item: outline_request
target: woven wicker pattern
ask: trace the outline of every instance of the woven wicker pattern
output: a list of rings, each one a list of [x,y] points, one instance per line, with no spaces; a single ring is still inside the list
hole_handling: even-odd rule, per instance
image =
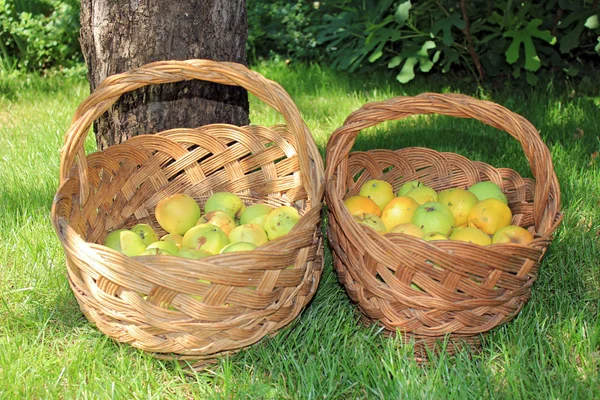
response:
[[[60,184],[53,203],[52,221],[65,251],[70,285],[86,317],[111,338],[154,353],[157,357],[204,360],[245,347],[276,331],[294,319],[316,292],[323,266],[323,256],[320,214],[323,194],[323,164],[313,139],[296,106],[282,87],[241,65],[202,60],[160,62],[108,78],[77,109],[61,155]],[[160,235],[164,234],[154,216],[155,205],[162,199],[177,192],[189,194],[202,204],[215,191],[235,192],[248,204],[293,205],[303,216],[290,233],[251,252],[223,254],[199,260],[165,256],[129,257],[100,245],[109,231],[143,222],[151,224]],[[146,85],[187,80],[196,79],[243,87],[282,114],[287,124],[271,127],[217,124],[191,129],[173,129],[153,135],[140,135],[100,152],[85,156],[82,145],[92,123],[124,93]]]
[[[478,100],[462,95],[425,93],[415,97],[400,97],[381,102],[369,103],[350,115],[341,127],[331,135],[327,149],[326,196],[329,226],[328,238],[334,254],[334,264],[340,281],[345,287],[351,299],[356,302],[367,320],[378,322],[390,332],[402,331],[406,340],[415,338],[419,347],[430,346],[436,341],[450,334],[451,343],[447,350],[452,353],[460,344],[475,345],[480,341],[477,335],[513,319],[530,296],[531,287],[536,280],[540,261],[561,218],[559,188],[548,150],[535,129],[528,121],[497,104]],[[369,179],[382,179],[392,184],[396,192],[406,181],[419,180],[437,191],[455,187],[465,188],[477,182],[489,180],[499,185],[507,195],[515,224],[524,227],[534,234],[535,240],[528,245],[498,244],[484,247],[469,243],[453,241],[430,242],[400,234],[381,235],[355,222],[343,204],[345,198],[358,194],[361,185]],[[504,131],[519,140],[530,163],[535,180],[522,178],[516,171],[470,160],[458,154],[438,152],[424,147],[349,153],[360,130],[387,120],[396,120],[418,114],[438,114],[475,119]],[[424,290],[411,289],[411,282]]]

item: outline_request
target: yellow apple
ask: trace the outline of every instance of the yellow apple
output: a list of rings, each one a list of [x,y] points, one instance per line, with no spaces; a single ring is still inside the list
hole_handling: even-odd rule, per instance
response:
[[[388,231],[395,226],[401,224],[411,222],[412,217],[419,205],[414,199],[404,196],[393,198],[384,208],[380,217]]]
[[[513,225],[509,225],[499,229],[492,237],[492,244],[501,243],[514,243],[521,244],[525,245],[531,242],[534,238],[532,234],[527,230],[519,226]]]
[[[210,196],[207,200],[204,206],[204,212],[207,213],[218,210],[223,211],[233,218],[239,218],[246,208],[242,201],[236,194],[228,192],[217,192]]]
[[[398,225],[397,225],[387,232],[390,233],[399,233],[420,238],[422,238],[424,234],[423,230],[416,225],[412,223],[406,223]]]
[[[493,235],[502,227],[510,225],[512,221],[512,213],[509,207],[500,200],[493,198],[489,198],[477,203],[470,211],[468,219],[468,226],[478,228],[480,229],[489,235]]]
[[[104,243],[105,246],[131,257],[139,255],[146,250],[146,246],[139,235],[126,229],[121,229],[110,232],[106,237]]]
[[[481,201],[489,198],[493,198],[497,199],[501,201],[505,204],[508,204],[507,197],[502,191],[499,186],[490,181],[486,181],[473,184],[468,190],[469,191],[476,195],[479,201]]]
[[[175,194],[158,202],[155,211],[156,218],[160,226],[168,233],[183,235],[189,229],[195,225],[200,215],[200,208],[195,200],[191,197],[185,194]]]
[[[254,244],[249,242],[234,242],[236,243],[231,243],[221,249],[220,254],[236,252],[250,251],[258,247]]]
[[[420,205],[430,202],[438,202],[438,196],[437,192],[433,189],[427,186],[418,186],[407,193],[405,196],[412,198]]]
[[[270,206],[265,204],[255,204],[246,208],[240,216],[239,221],[240,225],[249,224],[255,224],[259,225],[263,228],[266,217],[274,208]]]
[[[351,196],[344,201],[344,203],[351,215],[366,213],[376,214],[374,215],[380,216],[382,211],[379,207],[374,201],[369,198],[362,196]]]
[[[447,206],[438,202],[427,202],[418,207],[413,216],[411,222],[423,230],[424,234],[432,232],[438,232],[444,235],[447,235],[454,225],[454,216]]]
[[[198,219],[196,226],[205,223],[209,223],[213,225],[218,226],[227,235],[237,226],[235,220],[228,214],[223,211],[218,210],[207,213],[203,216]]]
[[[462,227],[458,228],[454,228],[448,239],[467,242],[478,244],[483,246],[488,245],[492,243],[490,236],[481,230],[477,228],[471,227]]]
[[[188,230],[183,237],[182,244],[182,249],[190,248],[194,249],[207,251],[213,254],[217,254],[225,245],[229,244],[229,240],[224,232],[218,227],[214,225],[206,223],[207,224],[196,225]]]
[[[163,236],[160,240],[163,241],[170,242],[174,244],[180,249],[181,249],[181,244],[183,237],[182,235],[178,234],[168,234]]]
[[[291,206],[280,206],[269,213],[265,219],[264,228],[267,234],[269,240],[273,240],[285,235],[291,230],[300,219],[298,210]]]
[[[354,220],[360,224],[365,225],[370,227],[376,231],[382,234],[386,232],[386,228],[384,223],[382,221],[377,215],[369,213],[363,213],[361,214],[357,214],[353,216]]]
[[[359,195],[369,198],[375,202],[381,211],[395,196],[393,190],[392,185],[385,181],[381,180],[370,180],[363,184],[360,190]]]
[[[234,228],[228,236],[230,243],[247,242],[254,244],[256,246],[260,246],[268,242],[268,238],[267,234],[263,228],[259,225],[255,224],[245,224]]]
[[[430,232],[421,237],[426,241],[431,241],[444,240],[448,240],[448,237],[438,232]]]
[[[470,211],[479,201],[475,194],[463,189],[457,188],[453,188],[440,191],[438,194],[438,202],[439,202],[447,206],[451,211],[454,217],[455,221],[454,225],[457,227],[467,226],[468,216]]]

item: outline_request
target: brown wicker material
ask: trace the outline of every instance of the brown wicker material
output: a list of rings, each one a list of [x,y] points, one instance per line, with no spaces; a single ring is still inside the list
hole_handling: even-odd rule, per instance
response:
[[[474,347],[480,340],[479,335],[514,318],[529,298],[531,287],[536,280],[540,261],[561,219],[559,187],[548,150],[534,127],[524,118],[495,103],[475,99],[464,95],[425,93],[415,97],[399,97],[367,104],[351,114],[331,136],[327,147],[326,194],[329,227],[328,238],[334,254],[334,263],[339,279],[368,320],[379,322],[389,332],[401,332],[405,340],[416,339],[417,349],[431,348],[436,341],[445,337],[451,339],[448,352],[464,344]],[[514,216],[513,223],[526,228],[535,235],[530,245],[500,244],[485,246],[451,240],[431,242],[400,234],[381,235],[354,221],[343,203],[345,198],[358,194],[361,185],[369,179],[382,179],[392,184],[395,191],[407,181],[420,180],[437,191],[455,187],[467,187],[477,182],[489,180],[499,185],[507,196]],[[458,154],[438,152],[424,147],[349,153],[359,131],[387,120],[397,120],[417,114],[436,114],[475,119],[506,132],[519,140],[529,161],[535,180],[522,178],[516,171],[470,160]],[[424,290],[420,291],[411,288],[411,282]]]
[[[282,87],[241,65],[203,60],[157,62],[108,78],[77,109],[61,153],[60,184],[53,203],[52,221],[65,251],[69,282],[83,313],[104,333],[114,339],[153,353],[158,357],[188,360],[207,360],[252,344],[291,322],[314,295],[322,272],[323,256],[320,214],[324,189],[322,160],[314,141],[296,106]],[[199,260],[167,256],[143,256],[131,258],[100,245],[109,231],[143,222],[151,224],[161,236],[164,232],[156,222],[153,211],[160,200],[175,193],[187,193],[203,205],[208,196],[217,191],[235,192],[248,204],[293,205],[303,216],[290,233],[251,252],[222,254]],[[83,145],[92,123],[125,93],[143,86],[195,79],[243,87],[280,113],[288,124],[270,128],[258,126],[209,125],[193,129],[173,129],[153,135],[136,136],[103,152],[85,155]]]

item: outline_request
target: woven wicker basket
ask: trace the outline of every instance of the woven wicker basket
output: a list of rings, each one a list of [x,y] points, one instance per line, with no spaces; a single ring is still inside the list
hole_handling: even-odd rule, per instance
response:
[[[435,350],[435,343],[442,339],[448,339],[445,350],[451,353],[460,345],[477,347],[483,333],[514,318],[529,298],[531,288],[537,277],[539,263],[561,219],[559,187],[548,150],[534,127],[524,118],[495,103],[475,99],[464,95],[425,93],[415,97],[399,97],[367,104],[351,114],[331,136],[327,148],[326,191],[325,197],[328,208],[328,239],[333,251],[335,269],[350,298],[358,304],[365,320],[381,324],[390,335],[400,331],[404,341],[415,340],[415,349],[426,356],[425,349]],[[480,181],[491,181],[499,185],[507,196],[514,216],[513,223],[528,229],[536,238],[529,245],[501,244],[486,246],[448,240],[431,242],[400,234],[381,235],[354,221],[343,203],[345,198],[358,194],[361,185],[369,179],[382,179],[392,184],[395,191],[407,181],[419,180],[436,190],[458,187],[464,188]],[[397,120],[418,114],[436,114],[475,119],[508,133],[520,142],[529,161],[535,180],[522,178],[516,171],[469,160],[461,155],[422,148],[406,148],[394,151],[382,149],[349,153],[360,130],[388,120]],[[411,289],[411,282],[423,290]]]
[[[106,79],[77,109],[61,153],[60,184],[53,203],[52,221],[65,251],[69,282],[83,313],[104,333],[114,339],[153,353],[158,357],[204,362],[254,343],[291,322],[314,295],[322,272],[323,256],[320,214],[324,189],[322,160],[313,139],[296,106],[282,87],[239,64],[198,60],[157,62]],[[160,200],[175,193],[188,193],[202,205],[208,196],[217,191],[235,192],[248,204],[293,205],[303,216],[290,233],[251,252],[223,254],[197,260],[166,256],[129,257],[100,245],[109,231],[143,222],[151,224],[160,235],[165,233],[156,222],[153,211]],[[137,136],[101,152],[85,155],[83,145],[92,123],[119,99],[121,95],[146,85],[167,83],[195,79],[243,87],[280,113],[288,124],[270,128],[258,126],[209,125],[193,129],[174,129],[151,135]]]

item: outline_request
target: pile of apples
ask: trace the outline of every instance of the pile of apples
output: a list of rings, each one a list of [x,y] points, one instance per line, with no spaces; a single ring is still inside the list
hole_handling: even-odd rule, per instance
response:
[[[157,234],[150,224],[139,223],[129,229],[121,229],[110,232],[105,238],[104,245],[128,256],[153,255],[165,255],[176,256],[192,259],[199,259],[217,254],[242,251],[248,251],[287,234],[300,219],[299,213],[294,207],[288,206],[272,207],[265,204],[257,204],[246,206],[236,194],[227,192],[217,192],[209,197],[204,205],[204,212],[202,216],[200,206],[191,196],[181,193],[172,195],[160,201],[155,208],[155,214],[158,224],[168,233],[159,239]]]
[[[358,223],[368,226],[382,234],[391,233],[401,233],[421,238],[427,241],[442,240],[455,240],[469,242],[484,246],[499,243],[510,243],[527,244],[533,240],[533,234],[521,227],[512,224],[512,213],[508,205],[507,198],[498,185],[488,181],[475,183],[467,189],[457,188],[446,189],[438,192],[418,181],[410,181],[401,186],[396,195],[390,183],[382,180],[370,180],[362,185],[358,195],[347,198],[344,202],[349,212]]]

